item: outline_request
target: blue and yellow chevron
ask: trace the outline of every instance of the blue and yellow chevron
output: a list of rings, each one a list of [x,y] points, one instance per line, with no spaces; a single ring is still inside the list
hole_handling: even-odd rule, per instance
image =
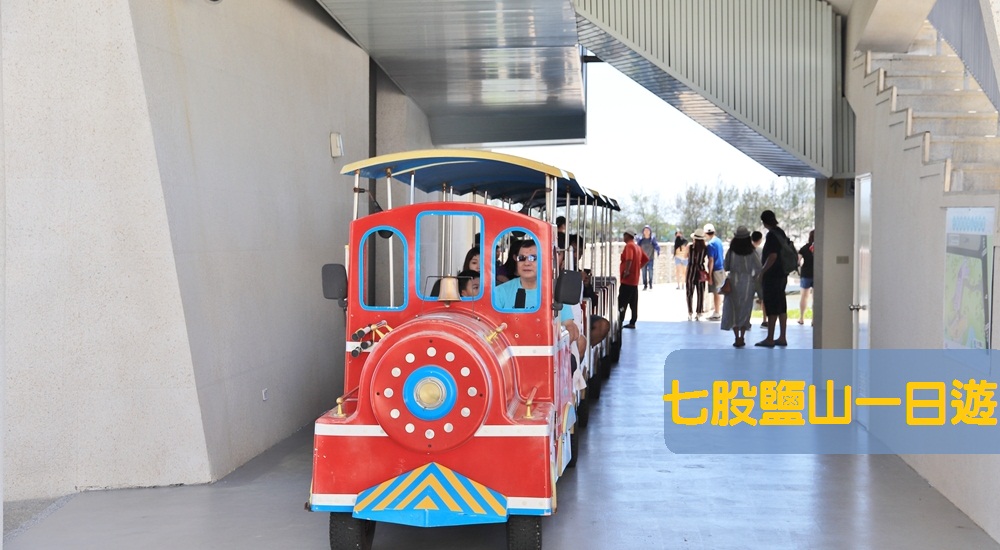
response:
[[[423,527],[430,527],[505,522],[507,518],[507,500],[503,495],[436,463],[430,463],[365,490],[358,495],[353,514],[357,518]]]

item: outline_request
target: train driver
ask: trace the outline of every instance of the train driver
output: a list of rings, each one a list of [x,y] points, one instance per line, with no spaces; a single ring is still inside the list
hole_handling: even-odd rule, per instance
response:
[[[538,251],[537,244],[531,239],[521,241],[516,260],[517,277],[496,287],[493,292],[494,303],[497,308],[506,309],[537,308],[540,303],[540,292],[538,284]],[[560,313],[560,322],[570,333],[571,341],[577,341],[580,336],[580,330],[575,322],[571,306],[563,304]]]

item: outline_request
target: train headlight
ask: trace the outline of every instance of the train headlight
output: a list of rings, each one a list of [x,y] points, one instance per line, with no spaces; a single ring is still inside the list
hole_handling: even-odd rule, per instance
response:
[[[414,393],[414,397],[417,403],[425,409],[432,410],[438,408],[444,403],[446,395],[446,390],[441,381],[433,377],[428,377],[417,382]]]
[[[457,397],[457,387],[454,377],[444,368],[434,365],[425,365],[414,370],[406,379],[403,389],[403,401],[410,413],[419,419],[427,421],[437,420],[447,415],[454,407]]]

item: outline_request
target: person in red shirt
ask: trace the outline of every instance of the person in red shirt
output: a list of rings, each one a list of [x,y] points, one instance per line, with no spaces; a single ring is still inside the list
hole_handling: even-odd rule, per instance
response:
[[[626,309],[631,307],[631,321],[627,324],[622,327],[634,329],[637,318],[638,290],[641,268],[649,259],[635,241],[635,232],[631,230],[624,230],[624,237],[625,245],[620,260],[620,278],[621,284],[618,298],[619,318],[624,321]]]

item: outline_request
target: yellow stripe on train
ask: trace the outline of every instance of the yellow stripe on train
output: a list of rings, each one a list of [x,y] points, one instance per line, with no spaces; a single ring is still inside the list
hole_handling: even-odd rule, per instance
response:
[[[507,500],[505,496],[440,464],[430,463],[371,487],[358,495],[353,515],[358,518],[425,527],[505,522],[507,518]]]

